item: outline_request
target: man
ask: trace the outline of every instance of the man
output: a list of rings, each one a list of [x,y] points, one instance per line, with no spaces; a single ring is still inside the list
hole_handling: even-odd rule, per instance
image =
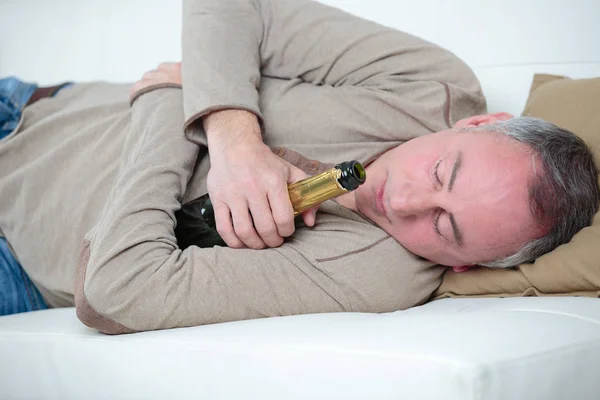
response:
[[[407,308],[425,302],[439,284],[445,265],[463,269],[475,264],[498,265],[533,258],[567,240],[590,220],[599,202],[595,167],[586,146],[571,134],[543,121],[512,119],[506,114],[484,115],[484,99],[472,72],[452,54],[427,42],[313,2],[257,0],[184,0],[182,86],[180,91],[177,65],[164,65],[135,85],[130,109],[125,85],[92,84],[76,85],[25,108],[20,126],[0,144],[0,227],[25,270],[51,307],[75,305],[81,321],[105,333],[125,333],[278,315],[342,311],[383,312]],[[354,158],[367,165],[367,182],[359,190],[322,205],[316,217],[312,209],[294,229],[285,184],[328,168],[331,163]],[[173,233],[175,212],[183,203],[208,191],[217,208],[217,226],[230,248],[179,250]],[[546,137],[565,154],[545,149]],[[564,218],[569,206],[582,214]]]

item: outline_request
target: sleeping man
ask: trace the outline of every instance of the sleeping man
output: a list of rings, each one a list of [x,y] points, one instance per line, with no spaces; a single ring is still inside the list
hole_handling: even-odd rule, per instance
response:
[[[132,86],[103,83],[77,84],[45,91],[16,80],[5,81],[4,138],[0,140],[0,234],[3,238],[0,290],[6,313],[51,307],[75,306],[83,323],[109,334],[189,326],[261,317],[328,312],[390,312],[424,303],[439,285],[446,266],[465,271],[471,266],[507,267],[536,258],[568,240],[589,223],[598,206],[597,170],[587,146],[572,134],[542,120],[485,113],[485,101],[473,72],[450,52],[420,39],[308,0],[184,0],[182,64],[163,64]],[[295,222],[286,189],[288,183],[325,170],[335,163],[353,158],[366,165],[367,182],[356,191],[327,202]],[[208,192],[215,206],[218,230],[229,247],[179,249],[174,235],[175,211],[188,201]]]

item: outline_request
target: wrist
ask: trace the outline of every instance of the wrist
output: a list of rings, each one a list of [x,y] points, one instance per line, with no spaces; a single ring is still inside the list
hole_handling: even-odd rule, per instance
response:
[[[255,114],[245,110],[237,109],[227,109],[212,112],[202,117],[203,126],[206,133],[208,145],[209,149],[218,150],[226,149],[238,145],[263,143],[259,121]]]

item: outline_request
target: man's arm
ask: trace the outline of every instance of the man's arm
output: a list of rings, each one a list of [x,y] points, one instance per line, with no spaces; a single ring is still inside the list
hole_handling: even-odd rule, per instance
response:
[[[192,247],[181,252],[173,235],[174,215],[192,170],[198,149],[178,135],[184,124],[217,109],[237,108],[259,114],[256,87],[261,72],[273,81],[288,82],[289,87],[279,93],[288,104],[281,109],[288,112],[300,103],[313,108],[315,113],[301,112],[294,123],[306,130],[312,126],[331,133],[335,140],[350,135],[367,135],[369,140],[401,140],[443,127],[453,118],[445,104],[458,104],[461,114],[482,109],[483,103],[478,84],[467,67],[448,52],[413,37],[357,18],[319,4],[302,0],[274,1],[188,1],[186,15],[200,19],[184,22],[184,79],[185,117],[182,111],[182,100],[177,91],[146,94],[134,102],[134,119],[117,182],[99,223],[88,237],[88,243],[82,254],[76,291],[78,314],[84,322],[108,333],[166,328],[265,316],[354,309],[336,284],[321,285],[329,278],[307,258],[294,252],[293,246],[257,251],[220,248],[202,250]],[[256,49],[218,40],[220,29],[242,30],[251,42],[260,36]],[[185,132],[195,143],[207,145],[206,136],[200,126]],[[237,12],[222,7],[239,4],[249,15],[233,18]],[[195,48],[193,38],[199,39],[204,32],[209,40]],[[228,90],[225,81],[244,90]],[[239,54],[228,58],[226,48]],[[282,131],[288,126],[279,120]],[[212,22],[201,19],[219,17]],[[198,31],[186,39],[185,34]],[[204,51],[215,51],[210,57]],[[196,58],[185,58],[192,52]]]
[[[321,287],[315,280],[329,281],[325,273],[314,268],[309,260],[289,248],[259,250],[220,248],[201,249],[193,245],[184,251],[178,248],[174,234],[175,219],[174,212],[178,209],[198,153],[198,146],[185,139],[182,132],[183,114],[181,90],[168,88],[146,93],[135,100],[132,111],[132,126],[127,136],[116,182],[99,222],[88,235],[80,257],[76,282],[75,295],[78,316],[84,323],[103,332],[112,334],[190,326],[267,316],[351,310],[350,305],[340,289],[331,284],[329,290]]]
[[[471,91],[475,96],[480,94],[480,88],[469,68],[448,51],[414,36],[386,27],[314,1],[303,0],[183,0],[183,34],[182,32],[184,97],[186,127],[210,111],[231,108],[247,110],[262,118],[257,90],[260,84],[261,76],[288,80],[293,79],[319,86],[356,87],[395,92],[403,82],[442,82],[464,91]]]
[[[465,113],[483,112],[483,100],[476,80],[465,65],[449,52],[422,40],[313,1],[301,0],[185,0],[183,10],[183,82],[186,129],[190,139],[210,147],[211,169],[208,178],[208,189],[214,202],[219,233],[231,247],[251,247],[276,246],[293,232],[292,211],[285,192],[286,184],[293,181],[293,172],[300,178],[298,170],[291,169],[271,154],[262,142],[259,122],[262,118],[258,90],[262,76],[291,82],[290,89],[303,84],[324,90],[304,89],[315,102],[318,114],[305,116],[318,130],[330,129],[330,125],[356,131],[365,127],[347,119],[348,114],[364,115],[375,122],[366,125],[379,137],[397,140],[446,128],[455,119],[463,118]],[[470,107],[450,107],[450,102],[468,103],[472,98]],[[305,214],[305,224],[312,225],[314,216]],[[413,124],[397,124],[396,120],[406,121],[408,115]],[[334,97],[332,105],[324,100]]]

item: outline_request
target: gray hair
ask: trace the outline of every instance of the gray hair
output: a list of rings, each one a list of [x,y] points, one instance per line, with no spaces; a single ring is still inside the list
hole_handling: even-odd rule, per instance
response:
[[[517,253],[488,262],[478,264],[494,268],[505,268],[532,261],[562,244],[569,242],[578,231],[589,225],[598,209],[600,198],[600,190],[598,186],[598,172],[591,151],[584,141],[571,132],[541,119],[528,117],[516,117],[511,119],[492,124],[462,129],[465,131],[498,132],[529,146],[537,160],[540,168],[536,170],[536,176],[529,182],[529,207],[533,216],[542,226],[551,228],[545,236],[526,243]]]

